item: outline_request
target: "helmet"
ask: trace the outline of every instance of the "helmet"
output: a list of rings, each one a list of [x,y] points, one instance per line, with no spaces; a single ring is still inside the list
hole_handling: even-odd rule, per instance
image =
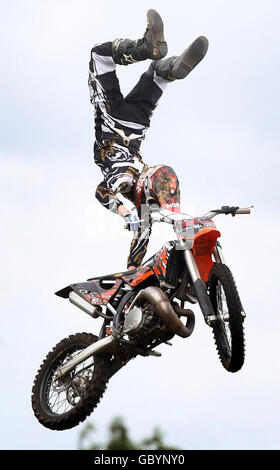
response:
[[[163,165],[158,165],[148,169],[141,174],[135,186],[135,202],[137,209],[140,209],[141,204],[155,205],[169,210],[173,212],[180,212],[180,195],[179,182],[176,174],[171,167]]]

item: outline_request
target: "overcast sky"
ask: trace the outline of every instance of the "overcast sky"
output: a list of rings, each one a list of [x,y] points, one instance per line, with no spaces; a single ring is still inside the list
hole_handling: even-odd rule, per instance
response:
[[[172,348],[165,345],[158,348],[164,355],[160,358],[138,358],[112,378],[101,404],[88,420],[97,426],[96,440],[103,442],[111,418],[122,415],[136,440],[145,437],[157,424],[165,431],[167,443],[185,449],[275,449],[279,448],[279,239],[279,24],[280,8],[277,0],[198,0],[194,2],[168,2],[143,0],[132,5],[131,1],[45,0],[2,0],[0,4],[1,29],[0,94],[1,99],[0,132],[1,184],[1,319],[0,348],[1,378],[1,449],[75,449],[83,424],[69,431],[57,432],[44,429],[34,418],[30,402],[32,383],[42,360],[57,342],[70,334],[83,331],[98,333],[101,326],[100,320],[93,320],[68,302],[54,295],[55,291],[73,282],[124,269],[131,237],[119,217],[106,211],[94,197],[95,189],[103,176],[93,162],[93,110],[89,100],[87,77],[90,48],[97,42],[112,40],[118,37],[141,38],[146,27],[146,10],[156,8],[163,17],[170,55],[180,54],[198,35],[205,35],[209,40],[209,50],[204,60],[187,78],[169,85],[154,113],[152,124],[142,148],[143,159],[150,166],[161,163],[171,165],[177,172],[181,186],[183,211],[196,216],[226,204],[255,207],[250,216],[216,218],[226,259],[235,277],[246,312],[246,360],[243,369],[234,375],[226,372],[219,363],[211,331],[205,324],[196,305],[196,328],[190,339],[174,338]],[[126,67],[117,67],[124,95],[132,88],[140,75],[149,65],[148,61]],[[165,241],[174,236],[169,228],[155,227],[148,255],[155,253]]]

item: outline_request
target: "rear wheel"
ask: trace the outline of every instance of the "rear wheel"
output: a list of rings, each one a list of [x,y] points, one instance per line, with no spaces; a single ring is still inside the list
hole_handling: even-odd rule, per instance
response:
[[[35,415],[41,424],[46,427],[53,430],[61,430],[70,429],[86,419],[86,418],[98,404],[106,388],[106,385],[110,377],[110,359],[104,355],[96,355],[89,358],[80,364],[73,370],[60,379],[54,381],[55,373],[59,367],[65,364],[77,354],[85,348],[98,340],[96,336],[86,333],[78,333],[60,341],[47,356],[40,368],[35,378],[32,393],[32,407]]]
[[[244,362],[245,352],[245,347],[243,323],[245,315],[233,277],[228,267],[225,264],[215,263],[210,272],[209,283],[209,292],[210,298],[217,320],[213,327],[213,331],[218,353],[222,364],[225,369],[231,372],[236,372],[241,369]]]

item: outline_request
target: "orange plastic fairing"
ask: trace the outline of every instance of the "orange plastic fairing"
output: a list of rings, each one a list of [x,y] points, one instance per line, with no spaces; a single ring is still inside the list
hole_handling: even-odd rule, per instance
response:
[[[216,244],[217,238],[221,236],[220,232],[214,228],[204,228],[194,235],[193,250],[194,257],[201,277],[204,282],[207,282],[209,279],[209,273],[213,265],[212,254]]]

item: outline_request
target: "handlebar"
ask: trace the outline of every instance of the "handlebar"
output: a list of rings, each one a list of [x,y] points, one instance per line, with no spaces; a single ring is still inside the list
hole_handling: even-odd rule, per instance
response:
[[[251,208],[255,207],[253,206],[242,208],[241,208],[238,206],[222,206],[221,209],[218,209],[212,210],[208,213],[203,216],[204,217],[212,218],[217,215],[219,214],[223,214],[227,215],[230,214],[233,216],[235,216],[237,214],[250,214],[251,212]]]
[[[164,209],[151,214],[151,218],[152,222],[162,222],[173,223],[187,218],[185,217],[194,218],[194,217],[187,214],[179,213],[173,213],[165,209]],[[233,217],[237,214],[250,214],[251,210],[254,206],[247,207],[243,208],[236,206],[222,206],[221,209],[212,210],[208,213],[198,219],[208,218],[212,218],[219,214],[224,214],[226,215],[231,214]]]
[[[180,213],[175,213],[170,211],[166,209],[159,210],[153,211],[150,214],[150,219],[151,223],[160,222],[164,222],[170,224],[174,224],[177,222],[185,220],[188,218],[193,219],[191,218],[196,218],[188,214]],[[233,217],[237,214],[250,214],[251,210],[254,206],[242,208],[238,206],[223,206],[219,209],[212,210],[203,216],[198,218],[200,220],[205,218],[210,219],[214,217],[219,214],[224,214],[226,215],[231,214]],[[143,220],[139,221],[143,223]]]

